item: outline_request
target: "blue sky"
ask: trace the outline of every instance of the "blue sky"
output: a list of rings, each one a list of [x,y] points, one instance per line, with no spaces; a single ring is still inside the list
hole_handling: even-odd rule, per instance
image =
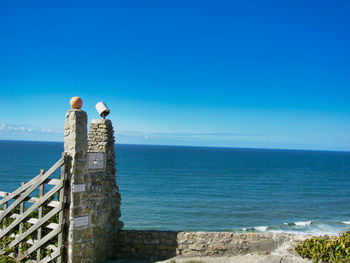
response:
[[[128,143],[302,149],[337,150],[350,150],[350,1],[219,1],[3,1],[0,10],[0,139],[63,141],[64,116],[72,96],[81,96],[90,119],[98,117],[93,105],[102,100],[111,108],[110,118],[115,126],[117,143]]]

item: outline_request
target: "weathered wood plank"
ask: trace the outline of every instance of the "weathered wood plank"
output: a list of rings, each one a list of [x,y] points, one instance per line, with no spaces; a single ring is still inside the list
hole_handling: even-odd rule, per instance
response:
[[[25,258],[35,251],[52,238],[62,231],[62,226],[61,226],[56,229],[52,231],[43,238],[37,242],[24,253],[19,255],[15,258],[15,261],[18,262]]]
[[[39,220],[26,231],[20,236],[14,240],[9,244],[10,249],[11,248],[15,246],[24,239],[32,233],[39,228],[44,224],[45,224],[47,220],[48,220],[62,210],[62,205],[53,209],[47,214],[42,218],[38,219]],[[40,239],[38,235],[38,240],[42,239],[40,235]],[[57,224],[56,224],[56,225],[60,226]]]
[[[58,201],[52,201],[48,203],[47,206],[55,208],[56,207],[60,205],[60,202]]]
[[[59,216],[59,220],[58,224],[62,226],[64,225],[64,206],[66,182],[67,178],[66,167],[66,163],[65,161],[61,168],[61,180],[63,180],[64,187],[60,190],[60,194],[59,197],[60,202],[63,206],[63,209],[60,211]],[[60,252],[58,257],[57,259],[57,263],[62,263],[63,257],[62,253],[63,249],[63,239],[64,231],[63,231],[58,234],[58,251]],[[62,157],[63,159],[64,157],[66,161],[66,158],[64,154]]]
[[[42,197],[44,194],[44,183],[40,185],[39,192],[39,198],[43,198]],[[43,208],[41,205],[39,208],[38,215],[38,217],[39,223],[42,217]],[[39,228],[37,230],[37,239],[40,240],[41,238],[41,233],[42,229],[40,225]],[[40,247],[37,251],[37,261],[40,261]],[[42,169],[39,173],[43,175],[46,172]],[[35,226],[34,224],[33,228]]]
[[[12,199],[16,196],[19,196],[20,193],[24,191],[32,185],[40,176],[40,174],[36,176],[35,177],[25,184],[18,188],[7,196],[0,200],[0,205],[2,205]]]
[[[4,236],[15,227],[25,218],[28,216],[36,209],[44,203],[53,195],[64,186],[62,181],[61,183],[53,188],[46,194],[36,203],[34,204],[29,208],[18,218],[13,222],[6,228],[0,232],[0,238],[2,238]]]
[[[57,247],[53,245],[49,245],[45,248],[52,251],[54,251],[58,248]]]
[[[6,253],[6,251],[0,250],[0,256],[7,254]],[[14,258],[14,254],[12,252],[9,256],[8,254],[8,257],[13,258]]]
[[[20,203],[20,215],[23,214],[25,206],[25,201],[24,201]],[[24,223],[20,223],[19,228],[19,235],[21,235],[22,234],[23,224]],[[21,251],[21,244],[19,244],[18,249],[18,255]],[[24,182],[22,182],[21,184],[23,187],[24,183]]]
[[[0,200],[0,205],[2,205],[7,202],[15,196],[16,196],[27,189],[28,188],[32,187],[33,184],[37,184],[37,186],[34,189],[39,185],[40,185],[41,181],[38,185],[37,183],[40,179],[41,177],[45,178],[45,180],[52,174],[61,166],[62,166],[64,162],[64,158],[62,157],[43,175],[45,176],[41,176],[40,174],[36,176],[28,182],[26,183],[22,186],[17,189],[7,196]]]
[[[24,195],[20,197],[6,209],[4,211],[0,216],[0,220],[4,218],[7,214],[21,202],[31,193],[41,184],[53,173],[60,167],[63,163],[64,158],[62,158],[53,166],[43,175],[38,177],[35,181],[23,194]],[[5,198],[0,201],[0,206],[1,204],[1,202],[10,197],[5,197]],[[14,192],[9,195],[10,196],[14,193]],[[1,239],[1,235],[0,237]]]
[[[27,220],[27,223],[34,224],[39,220],[35,218],[29,218],[31,219]]]
[[[13,214],[11,214],[10,218],[16,219],[20,217],[20,215],[15,213]]]
[[[59,256],[60,256],[60,252],[59,249],[57,249],[52,253],[51,254],[51,255],[46,257],[39,262],[41,263],[47,263],[51,261]]]
[[[9,244],[10,249],[11,248],[15,246],[29,235],[42,226],[46,221],[59,212],[62,208],[62,206],[58,206],[60,207],[55,208],[43,217],[41,218],[33,225],[19,237],[17,238]],[[40,235],[40,239],[38,235],[38,240],[42,239]]]
[[[11,249],[19,244],[18,249],[20,249],[21,242],[25,242],[32,245],[26,252],[22,254],[18,250],[18,256],[13,253],[12,257],[18,262],[27,257],[34,252],[37,252],[36,262],[49,262],[55,259],[59,262],[61,262],[62,245],[62,238],[63,220],[61,220],[63,214],[64,186],[64,176],[59,179],[52,179],[48,178],[61,166],[62,166],[61,174],[65,175],[65,168],[66,154],[62,153],[62,158],[58,161],[45,173],[43,171],[32,179],[11,193],[0,191],[0,205],[3,205],[4,210],[0,211],[0,220],[4,220],[9,215],[15,219],[9,226],[1,230],[0,231],[0,239],[6,235],[12,230],[19,225],[20,227],[20,232],[23,232],[22,223],[27,222],[33,224],[28,230],[23,233],[13,236],[14,240],[10,244]],[[53,252],[49,256],[42,259],[40,257],[40,250],[46,242],[58,235],[59,248],[53,245],[46,246]],[[59,212],[59,224],[53,223],[46,224],[48,220]],[[27,220],[25,220],[31,213],[39,208],[38,219],[34,218]],[[42,238],[41,228],[43,227],[54,230]],[[43,184],[55,185],[46,195],[45,193]],[[47,215],[43,216],[43,205],[53,208]],[[30,196],[31,193],[40,186],[39,198]],[[58,192],[59,191],[60,200],[48,201],[48,199]],[[32,240],[32,239],[25,241],[31,233],[37,231],[36,240]],[[20,207],[20,214],[9,214],[19,205]],[[33,203],[26,211],[24,202]],[[9,203],[10,199],[14,200]],[[7,253],[4,251],[0,251],[0,252]]]
[[[0,197],[6,197],[9,193],[8,192],[0,191]]]
[[[51,201],[46,204],[44,204],[50,207],[56,207],[61,203],[58,201]],[[32,203],[34,203],[38,202],[39,198],[35,197],[31,198],[26,202]]]
[[[2,231],[6,228],[5,225],[5,219],[2,220],[3,226],[1,230]],[[4,209],[6,210],[8,207],[8,202],[5,202],[3,206]],[[1,217],[3,215],[4,211],[0,214]],[[0,221],[1,223],[1,219]]]
[[[35,240],[31,239],[30,239],[26,241],[27,244],[32,245],[36,242]]]
[[[58,185],[56,184],[60,183],[61,180],[59,179],[48,179],[43,183],[50,185]]]
[[[28,196],[22,201],[25,201],[29,203],[34,203],[38,201],[40,199],[36,197],[32,197]],[[46,205],[50,207],[55,207],[59,205],[59,201],[51,201]],[[12,198],[15,199],[16,199],[22,195],[18,195],[14,197]],[[5,194],[6,194],[6,192],[2,192]],[[9,194],[8,192],[7,194]]]
[[[57,228],[59,224],[53,223],[51,223],[47,225],[46,228],[51,229],[55,229]],[[39,220],[35,218],[31,218],[26,222],[31,224],[33,225],[37,223],[38,221]]]
[[[57,228],[57,227],[60,225],[55,223],[51,223],[47,225],[46,228],[51,229],[52,229],[52,230]]]

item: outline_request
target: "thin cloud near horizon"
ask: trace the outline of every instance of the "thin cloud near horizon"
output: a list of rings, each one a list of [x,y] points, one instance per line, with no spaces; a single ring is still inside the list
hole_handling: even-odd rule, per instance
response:
[[[207,132],[191,132],[179,131],[175,132],[171,131],[144,131],[115,129],[115,133],[116,143],[123,144],[142,144],[161,145],[194,146],[227,147],[256,148],[287,149],[316,150],[332,150],[349,151],[349,148],[345,145],[338,143],[337,147],[333,147],[331,143],[325,143],[321,149],[313,141],[306,144],[302,142],[290,143],[284,140],[282,136],[279,141],[274,138],[279,135],[275,133],[232,132],[217,132],[213,131]],[[64,130],[51,127],[34,127],[22,124],[16,125],[9,125],[4,123],[0,123],[0,140],[18,140],[41,141],[64,142]]]
[[[25,126],[27,125],[8,125],[4,123],[1,123],[0,126],[0,132],[14,132],[33,133],[63,133],[63,128],[62,130],[49,128],[37,128],[31,127],[29,128]]]
[[[160,136],[183,137],[199,137],[203,136],[228,137],[242,137],[240,136],[248,137],[265,136],[265,134],[259,133],[246,133],[224,132],[149,132],[130,130],[116,130],[116,135],[129,136]],[[63,129],[44,128],[44,127],[37,128],[31,127],[29,128],[24,125],[8,125],[4,123],[0,123],[0,131],[11,132],[25,132],[32,133],[30,132],[55,133],[63,133]]]
[[[146,132],[130,130],[121,130],[116,132],[118,133],[116,134],[127,136],[127,135],[134,136],[144,136],[148,136],[152,135],[157,136],[163,136],[184,137],[192,137],[207,136],[226,137],[230,137],[253,136],[253,137],[260,136],[265,136],[265,134],[261,133],[249,133],[219,132]]]

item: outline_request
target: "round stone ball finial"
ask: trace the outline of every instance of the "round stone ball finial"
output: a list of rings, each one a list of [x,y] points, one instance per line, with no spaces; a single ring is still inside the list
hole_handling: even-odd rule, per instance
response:
[[[83,102],[81,98],[76,96],[74,97],[72,97],[70,101],[70,104],[72,109],[80,109],[82,106]]]

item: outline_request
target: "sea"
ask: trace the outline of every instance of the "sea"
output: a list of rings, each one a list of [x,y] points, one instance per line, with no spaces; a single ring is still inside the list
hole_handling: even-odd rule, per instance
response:
[[[229,231],[241,233],[248,232],[282,232],[321,235],[331,235],[350,230],[350,152],[289,150],[255,149],[199,147],[135,145],[116,144],[115,148],[117,165],[117,183],[122,196],[121,219],[125,224],[124,229],[190,231]],[[63,151],[63,142],[0,141],[0,191],[12,191],[39,173],[40,169],[48,169],[59,159]]]

